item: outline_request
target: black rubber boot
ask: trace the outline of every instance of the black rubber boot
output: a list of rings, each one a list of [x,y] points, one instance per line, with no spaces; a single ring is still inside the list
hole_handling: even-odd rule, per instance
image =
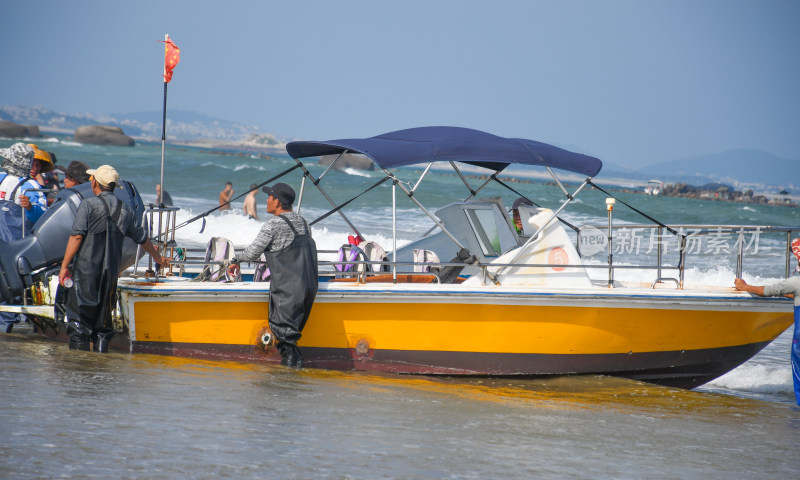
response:
[[[90,351],[90,343],[91,329],[90,329],[77,321],[68,321],[67,331],[69,338],[69,350],[75,350]]]
[[[108,353],[108,346],[112,337],[114,336],[115,331],[97,331],[97,337],[94,343],[94,351],[101,353]]]
[[[296,368],[302,368],[303,360],[302,354],[299,349],[296,345],[288,344],[283,344],[280,348],[281,355],[282,357],[281,364],[285,366]]]
[[[90,344],[89,340],[85,340],[77,336],[70,336],[69,341],[69,349],[72,350],[90,351]]]

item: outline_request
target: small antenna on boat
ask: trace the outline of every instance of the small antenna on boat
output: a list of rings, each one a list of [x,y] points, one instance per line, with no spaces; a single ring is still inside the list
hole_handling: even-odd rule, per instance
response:
[[[613,288],[613,256],[612,243],[613,239],[612,230],[612,214],[616,200],[612,197],[607,197],[605,201],[608,213],[608,267],[609,265],[608,274],[608,288]]]

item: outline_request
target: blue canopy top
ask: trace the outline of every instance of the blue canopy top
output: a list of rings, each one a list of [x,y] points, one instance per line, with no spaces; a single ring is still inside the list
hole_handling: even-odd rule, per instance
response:
[[[344,152],[364,154],[382,168],[395,167],[439,161],[457,161],[499,171],[511,164],[547,166],[594,177],[603,166],[599,159],[531,140],[499,137],[485,132],[466,128],[435,126],[401,130],[363,139],[343,139],[320,142],[310,141],[294,141],[287,144],[287,151],[294,159],[336,154]]]

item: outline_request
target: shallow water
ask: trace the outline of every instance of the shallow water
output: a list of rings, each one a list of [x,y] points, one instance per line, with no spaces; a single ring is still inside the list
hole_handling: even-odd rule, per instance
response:
[[[672,477],[677,478],[794,478],[800,465],[800,409],[789,405],[720,394],[679,390],[602,376],[552,377],[533,379],[465,379],[356,373],[185,359],[151,355],[103,354],[69,351],[66,345],[23,333],[0,335],[0,403],[0,477],[7,478],[430,478],[608,478]]]

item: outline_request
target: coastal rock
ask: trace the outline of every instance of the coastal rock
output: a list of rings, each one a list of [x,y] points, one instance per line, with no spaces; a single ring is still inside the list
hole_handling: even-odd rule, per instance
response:
[[[359,154],[344,154],[335,164],[334,168],[340,170],[344,170],[347,168],[353,168],[363,170],[374,170],[375,166],[371,159]],[[319,164],[328,167],[339,155],[328,155],[320,157]]]
[[[0,124],[0,136],[12,138],[35,137],[42,137],[38,126],[22,125],[6,121],[2,121]]]
[[[28,132],[27,136],[30,137],[40,137],[42,136],[38,125],[24,125]]]
[[[124,134],[122,128],[102,125],[92,125],[88,126],[82,126],[77,128],[74,135],[74,140],[78,142],[99,145],[126,146],[132,146],[135,144],[134,139]]]

